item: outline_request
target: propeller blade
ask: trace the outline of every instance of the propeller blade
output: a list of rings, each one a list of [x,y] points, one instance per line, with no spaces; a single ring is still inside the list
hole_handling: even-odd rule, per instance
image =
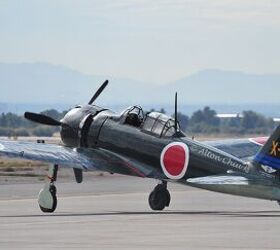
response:
[[[177,105],[178,107],[177,98],[177,93],[176,91],[175,98],[175,112],[174,117],[175,115],[175,130],[177,133],[178,129],[178,118]]]
[[[96,92],[89,102],[88,104],[90,105],[96,100],[106,87],[108,85],[109,81],[107,79],[100,87]]]
[[[42,124],[46,125],[57,126],[61,126],[62,124],[61,122],[54,119],[45,115],[41,114],[33,113],[29,112],[25,112],[24,115],[25,118],[31,121]]]

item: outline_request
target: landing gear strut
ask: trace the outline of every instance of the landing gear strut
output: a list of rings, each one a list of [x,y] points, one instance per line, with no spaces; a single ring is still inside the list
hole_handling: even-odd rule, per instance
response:
[[[156,210],[159,211],[164,209],[164,208],[169,206],[170,202],[171,199],[170,194],[167,188],[167,183],[168,182],[164,181],[160,184],[158,184],[150,194],[149,197],[149,204],[152,210]]]
[[[47,213],[52,213],[56,210],[57,204],[56,188],[54,184],[57,178],[58,166],[59,165],[54,165],[49,168],[49,173],[48,177],[50,181],[50,182],[45,184],[44,188],[40,190],[38,198],[38,203],[40,208],[42,212]]]

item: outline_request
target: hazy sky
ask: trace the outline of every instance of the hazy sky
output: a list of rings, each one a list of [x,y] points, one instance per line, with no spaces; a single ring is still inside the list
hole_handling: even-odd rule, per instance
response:
[[[46,0],[0,0],[0,62],[26,62],[43,61],[66,65],[83,72],[92,74],[120,76],[146,81],[162,83],[174,80],[203,69],[214,68],[232,70],[240,70],[255,73],[280,73],[280,0],[150,0],[75,0]]]

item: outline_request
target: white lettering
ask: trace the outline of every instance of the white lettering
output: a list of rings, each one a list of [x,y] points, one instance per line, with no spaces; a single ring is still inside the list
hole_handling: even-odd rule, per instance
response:
[[[202,156],[203,156],[212,160],[214,160],[221,163],[226,165],[232,168],[239,169],[237,170],[242,170],[246,172],[248,172],[248,166],[244,164],[244,165],[228,157],[216,154],[216,153],[209,150],[210,149],[203,148],[198,151],[198,153]]]

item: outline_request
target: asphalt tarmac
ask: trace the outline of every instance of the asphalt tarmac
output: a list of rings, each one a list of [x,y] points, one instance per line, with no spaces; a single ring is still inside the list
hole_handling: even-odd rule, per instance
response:
[[[280,207],[274,202],[243,198],[215,193],[173,184],[169,187],[172,197],[171,206],[163,212],[154,212],[150,210],[147,201],[148,195],[156,183],[154,180],[115,176],[98,177],[86,179],[84,183],[79,185],[69,181],[57,184],[59,200],[57,211],[53,214],[44,214],[39,210],[36,199],[37,193],[43,184],[9,184],[0,186],[0,249],[119,249],[257,249],[280,249]]]

